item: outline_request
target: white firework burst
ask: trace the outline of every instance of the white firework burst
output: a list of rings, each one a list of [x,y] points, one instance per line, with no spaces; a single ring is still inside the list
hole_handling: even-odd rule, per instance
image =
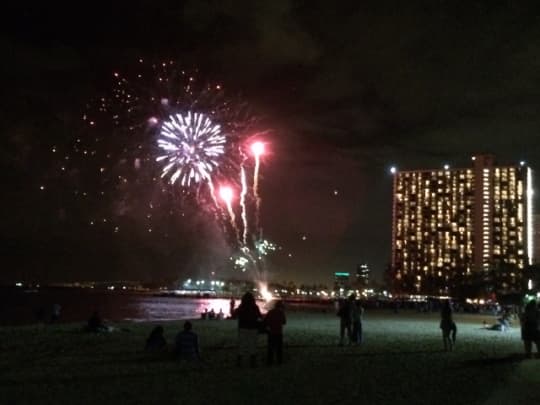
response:
[[[220,159],[225,152],[226,136],[222,133],[220,124],[215,124],[206,114],[188,111],[187,114],[177,114],[171,115],[162,124],[158,141],[158,146],[166,153],[156,158],[157,162],[163,162],[162,178],[170,176],[169,182],[173,185],[178,179],[183,187],[189,187],[193,184],[211,180],[212,172],[220,165]]]

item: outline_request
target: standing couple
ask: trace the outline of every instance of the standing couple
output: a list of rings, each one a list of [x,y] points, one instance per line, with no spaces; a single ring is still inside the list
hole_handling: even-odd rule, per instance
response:
[[[244,357],[249,357],[251,367],[256,367],[257,341],[258,334],[262,332],[268,334],[267,361],[268,365],[273,364],[274,354],[278,364],[282,364],[283,350],[283,327],[286,323],[286,319],[281,301],[276,301],[274,308],[269,311],[263,319],[263,317],[257,305],[253,294],[248,292],[243,295],[240,306],[235,310],[235,315],[238,320],[238,346],[239,350],[237,358],[237,365],[241,366]]]
[[[347,335],[349,345],[358,345],[362,343],[362,319],[364,310],[359,300],[357,300],[355,294],[351,294],[346,300],[343,299],[338,301],[338,310],[337,315],[340,319],[340,340],[339,345],[343,347],[345,339],[345,335]]]

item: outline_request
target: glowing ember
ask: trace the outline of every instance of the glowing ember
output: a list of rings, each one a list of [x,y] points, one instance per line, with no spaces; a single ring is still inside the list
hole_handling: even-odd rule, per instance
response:
[[[265,149],[265,145],[264,143],[259,141],[255,141],[251,146],[251,150],[256,157],[258,157],[263,154],[264,154]]]
[[[231,187],[229,186],[222,186],[219,191],[220,196],[223,201],[227,204],[230,204],[233,198],[233,191]]]
[[[269,291],[266,283],[261,283],[263,282],[259,283],[259,292],[263,299],[267,302],[269,302],[274,298],[270,291]]]

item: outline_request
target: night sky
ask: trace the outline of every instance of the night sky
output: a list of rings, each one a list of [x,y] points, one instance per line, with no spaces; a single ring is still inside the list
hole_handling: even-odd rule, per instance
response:
[[[392,180],[387,169],[392,165],[409,169],[469,165],[472,154],[494,153],[500,163],[528,162],[534,170],[540,164],[540,19],[537,7],[514,1],[284,1],[194,1],[121,1],[101,6],[95,2],[50,2],[4,6],[1,30],[3,95],[0,109],[2,196],[0,239],[2,266],[0,281],[116,280],[120,279],[154,281],[204,275],[211,271],[228,277],[228,244],[209,214],[184,199],[178,190],[155,197],[155,190],[142,184],[121,186],[110,177],[119,163],[111,163],[100,173],[100,159],[126,141],[125,136],[101,127],[90,130],[81,118],[91,102],[110,92],[113,72],[133,70],[140,58],[157,62],[173,60],[177,65],[198,70],[198,79],[222,83],[228,94],[247,105],[265,127],[269,151],[261,168],[262,224],[265,236],[282,248],[268,258],[271,279],[330,283],[333,271],[354,271],[357,263],[367,262],[379,278],[390,260]],[[131,178],[150,176],[155,170],[153,157]],[[138,133],[137,141],[156,143],[147,133]],[[99,134],[96,157],[90,143]],[[157,208],[148,209],[148,200],[157,201]]]

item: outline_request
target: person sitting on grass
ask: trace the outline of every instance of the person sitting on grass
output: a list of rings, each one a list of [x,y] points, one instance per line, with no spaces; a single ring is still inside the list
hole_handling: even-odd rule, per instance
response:
[[[503,318],[498,318],[496,323],[490,326],[488,324],[486,321],[483,321],[484,328],[488,330],[504,332],[508,330],[510,327],[510,323],[507,319]]]
[[[509,329],[510,329],[511,323],[511,315],[509,311],[506,310],[502,313],[501,317],[497,319],[497,320],[500,325],[501,331],[505,331]]]
[[[96,333],[101,332],[107,332],[110,330],[103,322],[98,312],[99,311],[94,311],[92,315],[88,320],[87,325],[85,329],[88,332]]]
[[[183,331],[177,334],[175,342],[176,344],[176,354],[179,359],[188,360],[201,360],[199,348],[198,335],[192,331],[192,324],[190,321],[186,321],[183,327]]]
[[[158,325],[151,332],[149,336],[146,341],[145,348],[146,351],[160,351],[167,347],[167,343],[164,337],[164,330],[162,326]]]

